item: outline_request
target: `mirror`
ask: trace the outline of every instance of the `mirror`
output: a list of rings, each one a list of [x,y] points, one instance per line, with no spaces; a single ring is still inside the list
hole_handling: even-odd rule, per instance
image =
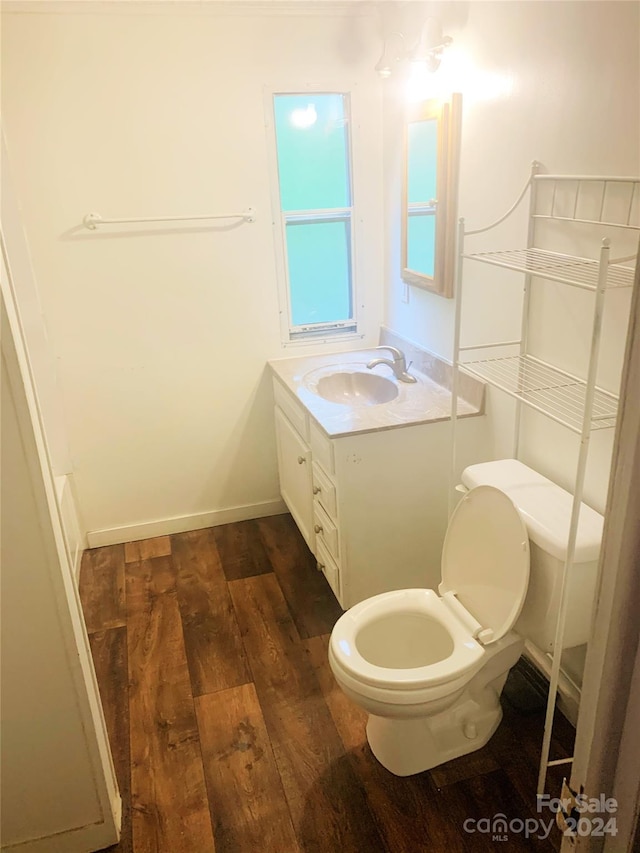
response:
[[[448,103],[437,100],[424,101],[409,111],[404,130],[404,165],[402,211],[402,278],[406,283],[418,286],[447,297],[453,296],[454,286],[456,212],[461,116],[461,96],[455,94]]]

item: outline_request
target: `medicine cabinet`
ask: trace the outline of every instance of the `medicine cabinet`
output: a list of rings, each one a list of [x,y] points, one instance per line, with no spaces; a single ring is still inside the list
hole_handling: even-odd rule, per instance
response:
[[[402,200],[402,278],[406,283],[420,287],[446,297],[452,297],[454,288],[457,189],[458,183],[461,113],[461,95],[453,94],[450,101],[434,100],[423,101],[409,108],[404,126]]]

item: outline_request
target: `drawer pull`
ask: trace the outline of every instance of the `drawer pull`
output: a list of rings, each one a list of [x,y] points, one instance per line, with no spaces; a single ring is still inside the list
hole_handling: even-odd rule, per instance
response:
[[[301,456],[298,456],[297,459],[298,464],[303,465],[306,461],[305,457]]]
[[[314,524],[314,530],[316,534],[319,534],[323,532],[323,529],[321,525],[316,524],[315,526]]]
[[[321,488],[318,486],[314,486],[313,489],[313,494],[315,495],[320,493],[321,492]]]
[[[322,563],[318,561],[316,565],[318,571],[324,571],[325,569],[325,564]]]

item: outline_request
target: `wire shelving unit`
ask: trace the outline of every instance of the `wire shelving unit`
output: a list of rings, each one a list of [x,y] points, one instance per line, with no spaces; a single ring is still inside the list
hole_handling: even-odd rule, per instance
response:
[[[471,374],[516,400],[514,440],[514,457],[518,457],[522,408],[531,408],[580,436],[566,558],[564,566],[550,677],[550,685],[538,780],[538,795],[544,794],[548,766],[572,762],[572,758],[549,762],[552,727],[559,681],[564,632],[568,603],[567,582],[573,564],[591,432],[615,427],[618,404],[617,395],[596,386],[606,291],[633,286],[635,254],[611,259],[611,242],[627,232],[640,232],[640,177],[553,175],[540,174],[540,165],[534,161],[529,179],[513,206],[500,218],[484,228],[467,231],[464,219],[459,220],[454,341],[454,363],[452,397],[452,484],[456,482],[456,432],[459,371]],[[533,355],[529,346],[531,289],[545,286],[545,281],[593,292],[593,315],[589,355],[583,376],[576,376]],[[465,265],[472,261],[524,274],[524,283],[520,337],[515,340],[460,345]],[[601,242],[597,258],[591,258],[551,251],[536,245],[537,225],[544,220],[562,223],[561,228],[590,227],[598,232]],[[471,252],[466,249],[467,238],[493,230],[510,217],[528,193],[529,197],[528,233],[525,248],[495,251]],[[540,204],[541,191],[546,195],[546,206]],[[450,509],[456,499],[452,488]]]

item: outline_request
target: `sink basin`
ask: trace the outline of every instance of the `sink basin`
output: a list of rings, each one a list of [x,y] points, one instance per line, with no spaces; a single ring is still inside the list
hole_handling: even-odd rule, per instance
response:
[[[320,396],[329,401],[343,404],[376,405],[389,402],[395,399],[399,392],[396,383],[392,380],[379,375],[367,372],[341,370],[320,377],[317,381],[313,390]]]

